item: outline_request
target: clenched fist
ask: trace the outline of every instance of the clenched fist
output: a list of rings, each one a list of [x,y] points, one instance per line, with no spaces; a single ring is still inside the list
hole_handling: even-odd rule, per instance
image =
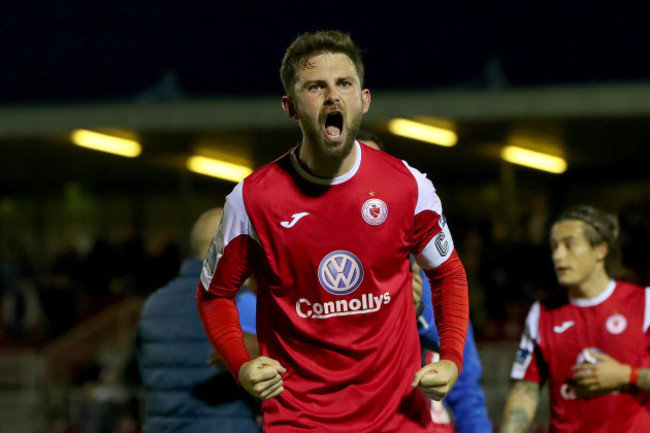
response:
[[[277,361],[263,356],[261,356],[243,364],[238,373],[239,382],[246,391],[253,396],[260,399],[269,399],[277,396],[284,391],[283,385],[282,374],[286,373],[286,369]]]
[[[443,360],[426,365],[415,374],[411,387],[418,387],[419,391],[427,397],[434,400],[439,401],[443,399],[451,390],[457,381],[459,374],[458,368],[454,362],[447,360]]]

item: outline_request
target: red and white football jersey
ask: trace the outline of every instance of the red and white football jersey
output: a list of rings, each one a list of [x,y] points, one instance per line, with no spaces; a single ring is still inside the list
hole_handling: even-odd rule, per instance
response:
[[[431,182],[421,173],[398,159],[356,142],[356,164],[347,174],[331,179],[316,178],[305,171],[298,161],[295,150],[256,171],[237,186],[227,198],[222,221],[205,261],[201,281],[203,288],[220,297],[232,297],[249,274],[254,273],[258,285],[257,330],[262,354],[279,361],[288,371],[283,376],[285,390],[280,396],[263,402],[265,432],[323,431],[332,432],[430,432],[432,427],[427,398],[410,386],[414,373],[421,368],[420,350],[413,303],[409,253],[415,254],[420,264],[429,269],[439,266],[449,258],[454,247],[439,199]]]
[[[550,432],[594,433],[605,432],[647,433],[650,429],[650,392],[632,386],[627,390],[589,399],[578,399],[567,382],[574,373],[572,367],[583,362],[583,349],[601,351],[622,363],[643,367],[650,367],[650,289],[612,280],[607,289],[596,298],[566,300],[555,305],[536,303],[531,307],[511,375],[515,379],[523,379],[542,384],[548,380],[551,409]]]

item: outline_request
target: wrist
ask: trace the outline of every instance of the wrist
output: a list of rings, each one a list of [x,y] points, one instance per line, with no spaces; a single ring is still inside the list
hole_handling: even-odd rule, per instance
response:
[[[631,385],[636,385],[638,382],[640,373],[639,371],[639,367],[631,366],[630,367],[630,373],[628,383]]]

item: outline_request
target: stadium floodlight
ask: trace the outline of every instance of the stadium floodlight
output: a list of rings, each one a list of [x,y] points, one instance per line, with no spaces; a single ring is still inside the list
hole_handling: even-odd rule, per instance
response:
[[[567,167],[566,161],[560,157],[515,146],[510,145],[505,147],[501,151],[501,157],[506,161],[516,164],[521,165],[556,174],[560,174],[566,171]]]
[[[113,136],[88,130],[80,129],[74,130],[71,134],[71,141],[75,144],[79,146],[95,150],[132,158],[139,156],[142,151],[142,146],[135,140]]]
[[[423,123],[400,118],[390,120],[388,125],[389,131],[393,134],[441,146],[450,147],[455,145],[458,141],[457,134],[451,130]]]
[[[142,146],[137,141],[129,139],[87,130],[88,129],[75,129],[70,136],[71,141],[78,146],[122,156],[129,158],[134,158],[138,156],[142,153]]]
[[[186,164],[188,169],[197,173],[235,182],[239,182],[240,181],[253,172],[253,170],[249,167],[220,160],[197,155],[188,157]]]

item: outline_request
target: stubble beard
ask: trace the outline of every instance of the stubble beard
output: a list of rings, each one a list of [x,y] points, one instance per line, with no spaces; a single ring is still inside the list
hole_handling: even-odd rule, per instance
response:
[[[353,145],[361,123],[362,116],[358,115],[349,126],[345,126],[346,130],[344,132],[346,136],[342,143],[333,143],[327,139],[323,131],[320,123],[316,128],[311,125],[303,130],[309,142],[314,143],[314,149],[318,158],[335,163],[341,163],[349,156],[352,151]]]

